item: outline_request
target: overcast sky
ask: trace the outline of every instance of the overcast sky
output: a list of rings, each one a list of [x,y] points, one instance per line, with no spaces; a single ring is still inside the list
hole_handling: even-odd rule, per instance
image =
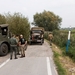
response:
[[[53,12],[54,14],[59,15],[62,19],[62,23],[61,27],[67,27],[72,26],[70,27],[75,27],[75,0],[0,0],[0,14],[8,13],[8,12],[12,13],[19,12],[25,16],[28,17],[29,21],[32,22],[33,20],[33,15],[37,14],[36,13],[36,12],[40,13],[44,11],[44,10]]]

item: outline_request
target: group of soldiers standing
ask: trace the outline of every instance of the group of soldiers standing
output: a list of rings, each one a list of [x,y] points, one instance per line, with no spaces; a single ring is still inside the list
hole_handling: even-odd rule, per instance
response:
[[[11,48],[10,51],[10,61],[12,59],[13,55],[14,52],[14,58],[17,59],[17,54],[20,55],[20,52],[18,51],[21,51],[21,58],[24,57],[25,57],[25,47],[27,43],[27,42],[24,38],[22,34],[20,36],[12,34],[12,36],[9,41],[11,47],[9,48]]]
[[[13,52],[14,52],[14,56],[16,60],[17,59],[17,55],[20,55],[19,51],[21,51],[21,58],[24,57],[25,57],[25,47],[27,44],[27,42],[24,38],[22,34],[20,36],[16,35],[16,37],[13,33],[12,36],[9,41],[11,48],[10,54],[10,58],[11,60],[13,56]],[[53,34],[51,33],[49,33],[49,38],[50,44],[52,47],[52,44]]]

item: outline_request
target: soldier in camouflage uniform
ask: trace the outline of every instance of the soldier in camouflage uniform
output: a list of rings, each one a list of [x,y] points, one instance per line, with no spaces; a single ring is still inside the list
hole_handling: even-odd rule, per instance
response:
[[[17,46],[17,42],[14,34],[12,34],[12,36],[9,41],[11,47],[10,56],[10,61],[12,59],[13,53],[14,51],[14,55],[15,59],[17,59],[16,52],[17,48],[16,50]]]
[[[50,31],[49,36],[50,45],[52,46],[53,35]]]
[[[19,43],[20,38],[19,40],[19,35],[16,35],[16,39],[18,44],[17,45],[17,55],[20,55],[20,51],[19,53],[20,50]]]

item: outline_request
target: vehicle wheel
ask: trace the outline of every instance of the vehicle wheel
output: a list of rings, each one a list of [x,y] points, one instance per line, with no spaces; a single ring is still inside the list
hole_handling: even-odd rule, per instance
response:
[[[31,45],[31,41],[30,40],[29,45]]]
[[[8,52],[8,48],[7,44],[3,43],[0,47],[0,55],[4,55],[2,56],[7,55]]]
[[[43,44],[43,40],[41,40],[41,46]]]
[[[44,44],[44,40],[43,38],[43,42]]]

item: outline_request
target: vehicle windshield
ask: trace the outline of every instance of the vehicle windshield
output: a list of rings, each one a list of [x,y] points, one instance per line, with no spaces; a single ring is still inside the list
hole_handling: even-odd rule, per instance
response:
[[[2,34],[3,35],[7,35],[7,31],[8,31],[7,27],[3,27],[5,28],[1,28]]]

